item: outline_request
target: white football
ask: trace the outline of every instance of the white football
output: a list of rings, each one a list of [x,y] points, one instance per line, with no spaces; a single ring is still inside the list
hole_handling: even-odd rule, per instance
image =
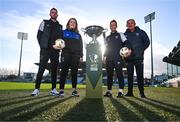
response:
[[[129,48],[125,47],[124,47],[120,49],[120,55],[124,58],[126,58],[131,55],[131,52]]]
[[[55,42],[55,46],[56,45],[60,48],[58,49],[63,49],[65,46],[65,41],[61,39],[57,39]]]

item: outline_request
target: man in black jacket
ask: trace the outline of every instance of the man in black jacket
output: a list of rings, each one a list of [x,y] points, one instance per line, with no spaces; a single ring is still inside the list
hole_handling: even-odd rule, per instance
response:
[[[104,54],[103,63],[107,64],[106,65],[107,75],[107,82],[108,88],[107,86],[108,91],[106,92],[104,96],[107,97],[112,97],[112,91],[111,93],[113,82],[114,68],[115,68],[117,76],[119,83],[119,88],[117,97],[119,97],[123,96],[124,83],[124,79],[122,71],[123,64],[123,60],[119,53],[120,49],[122,48],[124,44],[127,40],[124,34],[120,32],[120,33],[116,31],[117,25],[117,24],[116,20],[112,20],[110,23],[111,34],[108,36],[105,43],[106,43],[106,49]]]
[[[50,19],[48,20],[43,20],[41,24],[40,25],[37,36],[38,41],[40,48],[40,62],[38,71],[36,79],[35,88],[31,95],[33,96],[37,96],[39,93],[40,86],[43,74],[48,61],[50,58],[51,64],[51,75],[52,89],[50,93],[52,95],[58,95],[58,93],[56,89],[56,85],[57,69],[59,61],[59,52],[58,48],[55,44],[55,40],[61,38],[62,38],[62,24],[61,26],[57,20],[56,20],[58,16],[58,12],[56,8],[52,8],[50,11]]]
[[[144,71],[144,66],[143,62],[144,58],[144,52],[147,47],[148,49],[148,47],[150,43],[149,39],[145,31],[142,30],[138,27],[137,27],[134,19],[131,19],[127,20],[127,29],[125,33],[126,38],[127,37],[129,44],[130,46],[131,44],[132,51],[132,55],[125,60],[128,62],[128,68],[127,66],[128,74],[128,93],[124,96],[133,96],[133,83],[134,67],[135,65],[136,70],[138,86],[140,93],[141,98],[145,98],[144,91],[144,75],[143,77]]]

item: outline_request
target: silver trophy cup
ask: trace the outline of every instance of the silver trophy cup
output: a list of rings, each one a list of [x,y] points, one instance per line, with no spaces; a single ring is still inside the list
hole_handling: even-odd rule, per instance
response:
[[[103,32],[104,36],[106,31],[107,33],[107,29],[104,29],[103,27],[95,25],[91,25],[93,26],[88,26],[84,29],[85,28],[81,28],[81,29],[84,33],[90,37],[92,37],[92,41],[89,43],[97,43],[97,37],[99,37]],[[105,39],[105,36],[104,37]]]

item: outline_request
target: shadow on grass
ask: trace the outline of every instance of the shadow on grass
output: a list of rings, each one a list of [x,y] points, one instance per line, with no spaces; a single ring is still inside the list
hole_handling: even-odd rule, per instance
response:
[[[123,97],[124,101],[125,100],[130,104],[142,114],[144,118],[145,118],[149,121],[166,121],[164,118],[160,116],[156,113],[152,111],[147,108],[146,108],[139,104],[141,104],[139,101],[138,103],[132,100],[129,100],[132,98],[129,98]],[[134,100],[134,97],[133,98]]]
[[[151,105],[161,110],[163,110],[167,112],[169,112],[177,116],[178,117],[180,117],[180,111],[176,110],[175,108],[173,109],[174,108],[169,108],[162,105],[163,104],[155,103],[154,102],[147,100],[149,99],[141,99],[136,97],[134,98],[149,105]]]
[[[61,99],[57,97],[55,98],[57,98],[56,101],[51,102],[40,107],[36,107],[34,110],[24,113],[21,114],[17,116],[9,118],[11,119],[9,120],[15,120],[18,121],[16,120],[26,121],[30,120],[39,115],[43,112],[48,110],[53,107],[71,98],[72,97],[69,97]]]
[[[111,102],[118,112],[119,116],[121,117],[122,121],[139,121],[142,119],[138,117],[134,112],[130,110],[122,104],[119,102],[117,102],[119,101],[113,98],[110,98]]]
[[[180,109],[180,107],[178,106],[177,106],[170,104],[159,101],[154,99],[149,98],[145,98],[153,102],[163,105],[174,108],[179,109]]]
[[[1,99],[0,97],[0,102],[3,102],[9,100],[14,100],[24,98],[28,98],[32,96],[28,95],[25,95],[27,96],[21,96],[8,98],[2,99],[4,98]]]
[[[85,98],[81,100],[76,106],[72,108],[67,112],[60,118],[59,117],[59,121],[107,121],[105,117],[105,111],[102,99],[87,99]]]
[[[0,102],[0,106],[9,106],[10,105],[22,103],[28,101],[42,98],[48,97],[50,95],[46,95],[42,96],[36,96],[32,97],[32,96],[24,98],[20,97],[19,99],[13,100],[12,102],[8,102],[1,104]],[[27,99],[26,100],[26,98],[27,98]],[[7,101],[7,100],[6,99],[6,101]]]
[[[55,99],[55,97],[51,97],[51,96],[45,99],[41,98],[39,99],[41,100],[34,102],[33,102],[20,106],[10,109],[4,111],[0,113],[0,117],[1,121],[4,120],[9,120],[9,117],[12,115],[17,114],[25,110],[31,109],[30,108],[42,103],[49,101],[53,99]]]

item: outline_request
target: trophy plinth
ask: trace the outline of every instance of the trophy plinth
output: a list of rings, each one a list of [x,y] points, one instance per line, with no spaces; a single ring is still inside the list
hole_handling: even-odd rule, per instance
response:
[[[97,39],[101,34],[106,32],[107,30],[100,26],[92,25],[94,26],[89,26],[84,29],[84,28],[81,29],[85,34],[92,38],[92,41],[90,43],[86,45],[86,97],[89,98],[102,98],[102,55],[100,43],[98,43]]]

